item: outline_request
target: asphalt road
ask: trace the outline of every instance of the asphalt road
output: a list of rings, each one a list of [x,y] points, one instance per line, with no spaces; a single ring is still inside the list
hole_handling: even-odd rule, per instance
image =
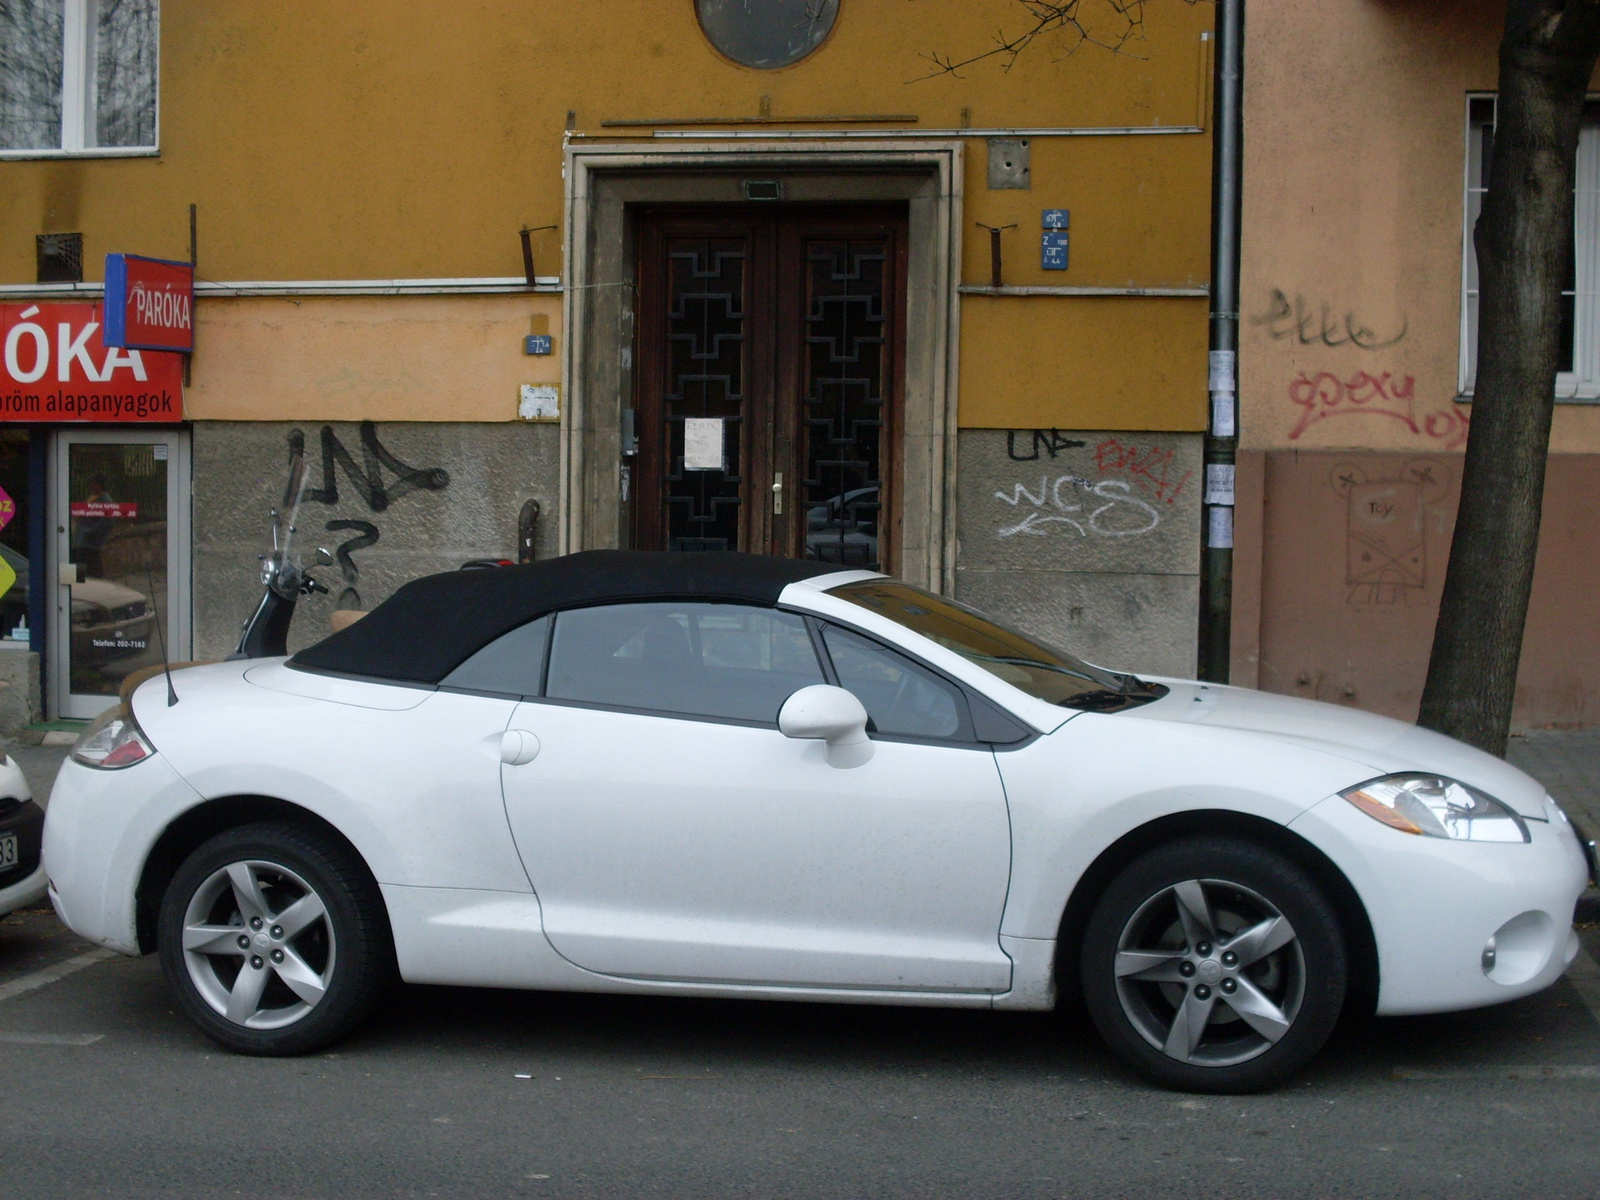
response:
[[[46,912],[0,920],[0,1197],[117,1196],[407,1197],[412,1196],[1225,1196],[1590,1197],[1600,1194],[1600,1027],[1600,968],[1516,1004],[1456,1016],[1350,1022],[1307,1074],[1277,1093],[1243,1098],[1188,1097],[1154,1089],[1125,1074],[1075,1017],[545,995],[405,988],[366,1032],[330,1053],[296,1060],[243,1059],[220,1051],[176,1015],[154,959],[94,958]],[[1584,930],[1591,952],[1600,951],[1600,926]]]

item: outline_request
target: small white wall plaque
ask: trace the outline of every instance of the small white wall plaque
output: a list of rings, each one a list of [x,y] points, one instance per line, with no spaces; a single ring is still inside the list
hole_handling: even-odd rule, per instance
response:
[[[725,470],[724,443],[724,421],[719,418],[686,418],[684,422],[684,470]]]
[[[518,414],[522,419],[533,421],[560,421],[560,406],[559,385],[537,385],[525,384],[520,387]]]

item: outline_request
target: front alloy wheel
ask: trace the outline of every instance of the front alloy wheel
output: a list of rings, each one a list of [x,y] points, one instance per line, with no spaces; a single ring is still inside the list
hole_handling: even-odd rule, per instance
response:
[[[1330,1034],[1344,1001],[1347,968],[1343,938],[1334,912],[1315,882],[1296,864],[1261,845],[1227,838],[1196,838],[1161,846],[1129,865],[1106,889],[1089,920],[1082,952],[1084,996],[1093,1019],[1112,1049],[1137,1069],[1166,1086],[1195,1091],[1244,1092],[1271,1086],[1309,1061]]]
[[[348,1033],[374,1005],[393,972],[393,948],[383,902],[369,873],[348,848],[322,832],[274,821],[228,830],[202,845],[179,867],[164,897],[158,925],[158,942],[163,971],[187,1012],[207,1034],[232,1049],[251,1054],[296,1054],[316,1049]]]
[[[1115,962],[1117,994],[1125,1016],[1147,1042],[1175,1061],[1201,1066],[1226,1066],[1249,1061],[1279,1042],[1292,1026],[1304,997],[1305,961],[1294,927],[1275,906],[1249,889],[1217,879],[1191,879],[1174,884],[1148,899],[1124,925]]]

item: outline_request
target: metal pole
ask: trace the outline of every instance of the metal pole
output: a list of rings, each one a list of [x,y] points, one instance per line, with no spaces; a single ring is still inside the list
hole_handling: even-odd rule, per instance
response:
[[[1209,373],[1210,420],[1204,447],[1205,479],[1204,489],[1199,674],[1203,680],[1226,683],[1230,672],[1235,472],[1237,445],[1237,368],[1241,218],[1242,68],[1244,0],[1217,0],[1215,25],[1212,208],[1212,256]]]

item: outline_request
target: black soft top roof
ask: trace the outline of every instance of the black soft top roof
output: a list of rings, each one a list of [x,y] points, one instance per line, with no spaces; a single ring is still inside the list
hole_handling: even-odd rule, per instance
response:
[[[407,583],[363,619],[291,657],[290,664],[316,670],[435,685],[464,660],[501,635],[541,615],[564,608],[625,601],[684,599],[729,601],[772,606],[789,583],[846,569],[829,563],[733,553],[684,553],[596,550],[520,566],[459,571],[429,576]]]

